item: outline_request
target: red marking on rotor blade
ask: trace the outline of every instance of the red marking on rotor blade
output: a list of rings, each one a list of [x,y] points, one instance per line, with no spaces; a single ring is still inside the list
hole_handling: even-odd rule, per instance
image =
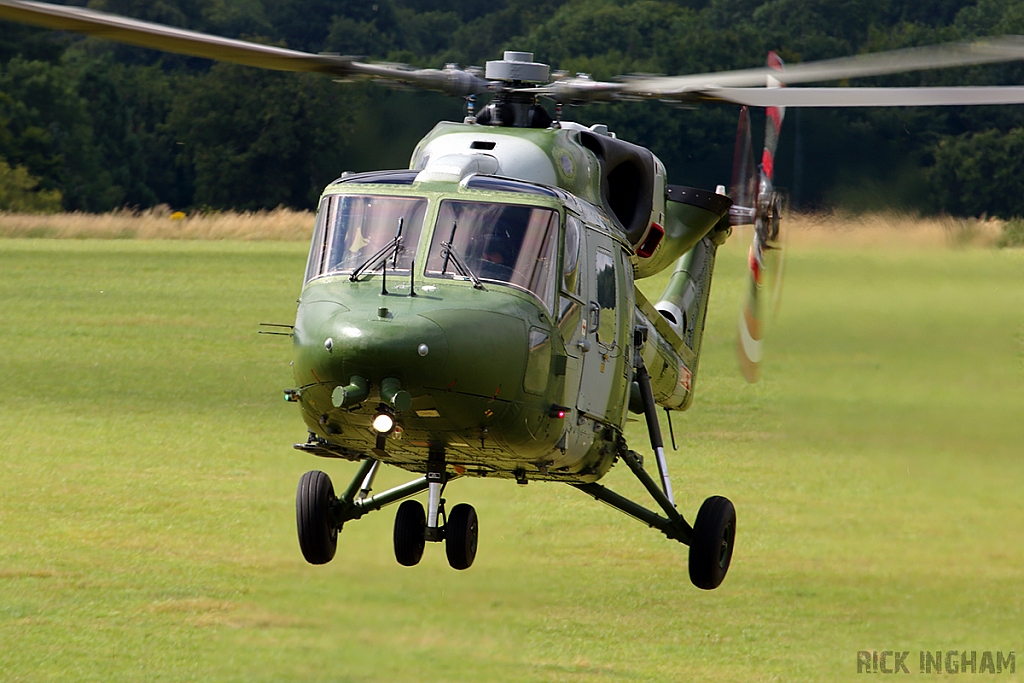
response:
[[[767,110],[767,115],[777,134],[780,131],[783,118],[783,114],[779,107],[769,107]]]
[[[754,248],[752,245],[748,257],[748,264],[752,275],[756,284],[761,285],[761,266],[755,254]]]
[[[765,148],[762,157],[762,167],[766,176],[770,179],[773,178],[774,164],[773,154],[770,149]]]
[[[784,63],[780,56],[774,51],[769,51],[767,60],[767,64],[770,68],[781,71],[784,69]]]

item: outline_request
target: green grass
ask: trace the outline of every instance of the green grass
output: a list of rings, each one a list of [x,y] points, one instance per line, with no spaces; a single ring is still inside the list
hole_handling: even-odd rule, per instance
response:
[[[295,407],[281,401],[281,389],[291,386],[289,340],[256,335],[258,322],[292,322],[306,247],[287,243],[0,240],[0,681],[514,681],[853,680],[857,649],[912,650],[908,665],[916,673],[918,649],[1024,651],[1024,391],[1024,254],[1018,250],[797,251],[791,254],[783,310],[769,338],[763,383],[746,386],[732,360],[733,328],[742,289],[743,250],[733,245],[721,255],[694,408],[674,420],[681,450],[669,456],[680,508],[692,519],[703,497],[718,493],[735,500],[739,516],[738,546],[729,578],[717,592],[699,592],[687,580],[685,548],[563,486],[463,479],[449,487],[448,500],[473,502],[482,518],[478,562],[467,572],[453,572],[436,546],[414,570],[395,564],[390,545],[392,513],[386,510],[345,527],[334,563],[316,568],[302,562],[294,532],[294,487],[302,472],[318,467],[343,482],[355,465],[312,458],[289,448],[306,434]],[[639,492],[624,468],[616,467],[607,483],[624,491]],[[634,447],[646,447],[640,421],[628,433]],[[385,472],[379,485],[401,482],[405,474]]]

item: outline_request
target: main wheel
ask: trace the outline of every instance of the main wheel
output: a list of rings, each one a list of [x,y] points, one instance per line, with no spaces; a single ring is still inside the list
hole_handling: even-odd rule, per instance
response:
[[[422,504],[414,500],[407,500],[401,504],[396,514],[393,537],[395,554],[398,563],[404,566],[413,566],[419,563],[423,553],[425,545],[426,516]]]
[[[301,476],[296,495],[296,514],[299,545],[306,561],[315,565],[325,564],[333,558],[336,551],[338,530],[331,521],[330,509],[336,499],[331,481],[326,473],[319,471],[310,471]]]
[[[689,572],[692,583],[700,589],[711,590],[718,587],[724,579],[728,570],[733,552],[736,526],[736,516],[733,504],[726,498],[719,496],[712,496],[705,500],[700,509],[696,518],[689,551]]]
[[[468,569],[474,561],[477,549],[478,533],[478,521],[476,513],[473,507],[467,504],[459,504],[454,507],[448,516],[445,527],[445,542],[446,552],[450,566],[458,570]]]

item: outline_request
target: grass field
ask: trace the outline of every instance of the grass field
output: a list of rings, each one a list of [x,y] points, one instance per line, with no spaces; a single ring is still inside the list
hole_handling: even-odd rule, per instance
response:
[[[289,340],[256,335],[258,322],[291,322],[307,247],[299,242],[0,239],[0,472],[0,681],[830,681],[855,679],[857,650],[908,650],[914,674],[919,650],[1013,650],[1024,667],[1024,250],[804,243],[790,251],[784,307],[771,336],[761,385],[743,384],[731,355],[745,253],[736,239],[721,253],[695,406],[675,420],[680,449],[669,458],[680,508],[691,517],[708,494],[728,495],[737,505],[740,532],[732,570],[720,590],[704,593],[689,585],[685,548],[563,486],[460,480],[448,489],[448,501],[471,501],[481,514],[481,548],[473,569],[455,573],[435,546],[414,570],[396,565],[390,543],[393,512],[386,510],[345,527],[334,563],[312,568],[299,555],[294,528],[294,486],[304,470],[322,468],[338,482],[353,472],[353,464],[318,460],[289,448],[306,434],[295,407],[281,401],[281,389],[291,386]],[[627,471],[616,466],[607,482],[636,493]],[[639,421],[627,433],[636,448],[646,447]],[[404,480],[402,472],[387,472],[378,486]]]

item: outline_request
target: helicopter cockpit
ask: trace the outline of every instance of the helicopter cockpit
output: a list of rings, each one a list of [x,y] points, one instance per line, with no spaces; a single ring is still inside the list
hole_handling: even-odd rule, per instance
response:
[[[349,275],[354,281],[362,275],[387,269],[388,273],[416,275],[430,279],[471,280],[476,284],[497,283],[532,293],[551,314],[555,308],[560,217],[558,211],[548,206],[464,199],[441,199],[432,211],[429,197],[364,194],[329,194],[323,198],[319,210],[306,273],[306,281],[322,276]],[[415,261],[422,235],[428,241],[425,268],[416,268]]]

